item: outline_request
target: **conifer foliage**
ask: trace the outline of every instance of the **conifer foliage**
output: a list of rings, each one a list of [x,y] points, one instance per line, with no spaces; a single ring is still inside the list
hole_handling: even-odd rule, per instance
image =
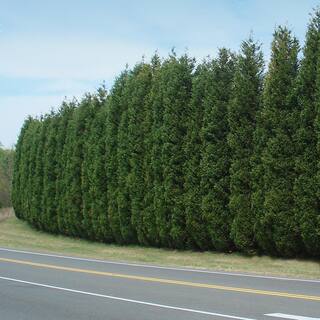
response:
[[[297,105],[294,93],[294,89],[298,68],[297,56],[299,48],[298,42],[287,28],[280,27],[275,31],[272,46],[271,60],[266,78],[263,99],[263,107],[261,113],[262,123],[257,124],[262,127],[265,136],[260,139],[265,142],[261,152],[261,163],[263,176],[260,181],[263,192],[263,204],[258,213],[256,227],[257,239],[261,247],[265,250],[275,254],[280,252],[288,257],[294,255],[300,251],[300,243],[298,225],[294,215],[293,185],[296,177],[294,168],[295,164],[296,146],[294,142],[294,136],[297,124]]]
[[[251,37],[249,40],[243,42],[241,46],[241,52],[238,58],[233,87],[232,100],[229,105],[228,114],[229,133],[228,140],[231,155],[230,174],[230,193],[229,204],[230,214],[233,218],[232,225],[232,237],[237,247],[242,250],[249,250],[254,248],[254,232],[253,227],[255,219],[251,207],[252,185],[252,180],[251,176],[254,150],[254,132],[256,125],[256,115],[261,106],[261,96],[263,80],[263,59],[259,44],[255,43]]]
[[[157,204],[159,208],[158,228],[162,245],[166,246],[183,248],[186,240],[184,211],[183,200],[183,187],[184,181],[183,170],[185,162],[185,154],[183,149],[185,136],[187,131],[187,119],[189,103],[191,95],[192,75],[191,76],[194,65],[194,61],[185,55],[178,59],[174,53],[162,64],[161,74],[161,78],[158,103],[162,106],[163,116],[161,125],[159,129],[161,137],[160,153],[156,155],[160,165],[161,184],[158,184],[156,189],[159,200]]]
[[[238,55],[225,48],[219,50],[216,59],[208,58],[199,64],[186,54],[178,57],[174,51],[164,60],[155,53],[150,63],[143,61],[121,73],[108,94],[103,85],[96,93],[85,95],[81,100],[63,101],[59,110],[37,118],[28,117],[22,128],[16,147],[13,179],[12,200],[17,217],[44,231],[85,238],[96,241],[206,250],[256,252],[285,256],[308,255],[320,258],[320,113],[320,11],[316,11],[309,24],[302,59],[298,60],[299,45],[292,32],[283,26],[276,29],[271,49],[271,57],[266,76],[260,45],[251,39],[243,42]]]
[[[227,116],[228,106],[230,102],[231,96],[232,81],[234,76],[235,58],[227,49],[221,49],[218,58],[212,62],[212,71],[210,75],[208,88],[204,101],[204,116],[201,131],[202,146],[200,166],[201,177],[200,186],[202,195],[201,200],[201,209],[211,242],[210,246],[217,250],[227,250],[231,248],[230,231],[232,221],[228,206],[230,191],[229,187],[230,181],[229,177],[230,159],[231,154],[230,149],[227,143],[227,137],[229,133],[229,129]]]
[[[186,230],[189,247],[199,248],[203,250],[208,249],[210,243],[209,239],[207,226],[201,208],[202,189],[200,188],[201,176],[199,169],[201,161],[202,143],[202,137],[200,133],[203,126],[204,108],[204,101],[211,82],[212,64],[207,60],[198,66],[193,76],[192,91],[192,96],[190,102],[190,115],[188,121],[188,126],[187,135],[185,141],[185,153],[187,157],[184,168],[184,202],[185,208]]]
[[[320,184],[319,180],[320,128],[319,124],[320,82],[320,67],[319,63],[320,51],[320,10],[312,16],[307,32],[305,46],[303,52],[303,56],[297,82],[297,95],[299,110],[299,119],[296,139],[298,150],[297,149],[296,165],[297,177],[295,181],[295,217],[300,226],[302,239],[307,250],[311,255],[320,255],[320,205],[319,201],[320,197],[319,188]]]

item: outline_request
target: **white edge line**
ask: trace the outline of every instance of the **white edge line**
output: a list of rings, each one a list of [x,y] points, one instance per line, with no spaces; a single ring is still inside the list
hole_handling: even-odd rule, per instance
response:
[[[4,277],[0,277],[0,280],[2,280],[30,285],[40,287],[68,292],[80,294],[97,297],[120,301],[125,302],[133,303],[143,305],[160,308],[186,312],[194,313],[213,316],[241,320],[255,320],[255,319],[223,314],[195,309],[191,309],[187,308],[172,306],[148,302],[138,300],[123,298],[120,297],[101,294],[83,291],[72,289],[55,286],[44,284],[26,281],[12,278]]]
[[[315,283],[320,283],[320,278],[319,280],[292,278],[282,277],[268,276],[247,274],[227,272],[214,271],[206,270],[195,269],[172,267],[168,267],[162,266],[141,264],[111,261],[102,260],[76,257],[67,256],[54,254],[34,252],[29,251],[12,249],[6,248],[0,248],[0,251],[2,251],[18,253],[34,255],[51,257],[81,261],[102,263],[105,264],[121,265],[128,266],[159,269],[169,270],[201,273],[222,275],[233,276],[256,278],[268,279],[290,281],[304,282]]]
[[[268,314],[265,314],[265,316],[275,317],[287,319],[300,320],[320,320],[320,318],[307,317],[303,316],[294,315],[279,313],[272,313]]]

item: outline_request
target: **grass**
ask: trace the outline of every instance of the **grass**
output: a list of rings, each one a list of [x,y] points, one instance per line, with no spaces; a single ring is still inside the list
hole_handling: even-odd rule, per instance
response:
[[[91,242],[84,240],[48,234],[35,230],[26,223],[17,219],[14,215],[10,214],[6,210],[6,219],[1,219],[5,215],[0,212],[0,246],[10,248],[31,250],[83,257],[119,261],[123,261],[170,266],[201,268],[224,271],[253,273],[257,274],[283,276],[301,278],[320,279],[320,261],[292,259],[287,259],[273,258],[265,256],[245,256],[238,253],[233,253],[229,254],[210,252],[204,252],[182,251],[134,246],[123,246]]]

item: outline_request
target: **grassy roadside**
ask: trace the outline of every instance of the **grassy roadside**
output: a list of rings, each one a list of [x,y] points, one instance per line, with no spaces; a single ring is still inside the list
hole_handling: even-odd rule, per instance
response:
[[[189,267],[238,272],[247,272],[268,275],[273,275],[303,278],[320,279],[320,261],[289,259],[282,259],[266,257],[249,257],[241,255],[237,253],[228,254],[209,252],[203,252],[181,251],[142,247],[136,246],[127,246],[109,245],[91,242],[84,240],[52,235],[37,231],[30,227],[27,223],[20,221],[13,216],[6,213],[6,219],[0,220],[0,247],[7,247],[19,249],[25,249],[84,257],[153,264],[171,266]],[[0,217],[4,215],[0,211]]]

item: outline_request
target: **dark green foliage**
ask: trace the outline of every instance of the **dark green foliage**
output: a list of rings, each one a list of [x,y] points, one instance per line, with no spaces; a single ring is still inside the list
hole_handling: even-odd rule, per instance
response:
[[[200,131],[203,125],[204,104],[204,100],[211,84],[212,72],[211,63],[206,61],[198,66],[193,79],[192,90],[192,97],[190,103],[190,115],[188,123],[188,130],[185,145],[185,154],[188,156],[185,164],[185,181],[184,185],[185,193],[185,199],[186,231],[190,247],[197,247],[203,250],[208,249],[210,244],[207,225],[202,213],[201,206],[201,200],[203,193],[200,187],[201,175],[199,169],[201,158],[202,143]]]
[[[295,183],[295,200],[296,206],[295,210],[296,218],[300,225],[302,237],[308,253],[320,257],[320,209],[319,200],[320,196],[319,191],[319,156],[320,152],[319,143],[320,139],[319,118],[319,86],[320,70],[319,66],[320,46],[320,12],[319,10],[314,13],[310,22],[306,36],[305,46],[303,50],[304,56],[302,60],[297,82],[297,91],[298,103],[300,111],[299,126],[296,137],[298,150],[298,155],[296,159],[296,165],[297,177]]]
[[[38,212],[36,207],[33,207],[34,203],[37,207],[37,201],[42,200],[40,200],[41,194],[38,195],[38,190],[34,190],[34,187],[39,188],[35,184],[35,180],[41,178],[36,176],[36,171],[37,149],[38,149],[37,144],[39,140],[41,132],[41,121],[37,120],[31,122],[29,129],[25,136],[23,155],[24,154],[22,173],[23,171],[21,192],[23,207],[23,216],[32,223],[33,222],[35,226],[39,226],[38,222],[42,217],[32,216],[32,214]]]
[[[98,91],[98,95],[94,97],[94,102],[96,105],[97,111],[90,128],[90,136],[87,142],[88,150],[90,154],[91,160],[90,182],[88,191],[90,202],[88,203],[90,215],[92,231],[91,238],[106,242],[110,242],[113,236],[109,224],[107,211],[106,209],[108,205],[107,192],[108,185],[105,166],[106,158],[105,130],[106,114],[106,105],[107,101],[105,88],[101,87]]]
[[[46,120],[48,123],[46,135],[46,139],[42,155],[43,165],[43,196],[41,205],[43,218],[43,224],[42,228],[51,232],[58,233],[57,210],[57,203],[55,198],[57,178],[57,174],[58,158],[56,158],[60,155],[56,153],[57,148],[58,128],[59,117],[52,112],[51,113]]]
[[[86,108],[83,120],[85,122],[83,130],[81,134],[83,138],[83,147],[82,145],[83,154],[82,158],[83,160],[81,170],[81,181],[82,203],[82,218],[83,216],[82,225],[83,231],[89,239],[94,239],[99,240],[99,236],[93,227],[96,214],[93,211],[93,203],[96,201],[94,197],[93,182],[97,158],[96,159],[95,147],[99,140],[99,136],[97,136],[95,125],[97,125],[97,115],[100,111],[102,105],[99,100],[99,98],[93,95],[86,96],[87,102],[84,108]],[[100,173],[104,175],[104,172]]]
[[[159,245],[160,242],[158,234],[155,206],[155,189],[159,176],[159,171],[156,162],[156,157],[160,147],[160,132],[159,128],[162,121],[162,109],[156,98],[159,91],[161,63],[159,56],[155,54],[152,59],[151,64],[151,68],[152,78],[150,83],[151,89],[146,101],[145,110],[145,115],[143,123],[144,133],[144,143],[145,151],[143,163],[143,168],[144,186],[145,192],[143,196],[143,208],[142,225],[137,229],[139,238],[141,235],[140,229],[143,228],[143,232],[144,236],[143,240],[138,239],[144,244],[155,245]]]
[[[172,247],[176,247],[181,248],[185,247],[187,236],[185,230],[185,225],[183,188],[184,182],[183,170],[186,160],[186,156],[183,147],[184,140],[187,133],[187,121],[189,114],[189,105],[191,96],[192,80],[192,74],[194,66],[194,61],[185,55],[178,60],[173,54],[167,66],[164,62],[164,76],[162,80],[166,82],[163,94],[163,107],[164,109],[162,131],[162,152],[161,152],[163,168],[164,197],[163,210],[166,218],[162,222],[167,221],[167,225],[170,229],[170,233],[167,237],[168,244]],[[165,226],[162,231],[166,230]]]
[[[232,101],[229,105],[228,114],[229,131],[228,138],[228,142],[231,153],[230,180],[230,194],[229,205],[231,217],[234,217],[232,224],[232,238],[238,249],[246,251],[254,248],[254,224],[255,218],[254,213],[251,208],[252,184],[252,180],[251,175],[254,150],[254,143],[253,138],[256,125],[256,114],[260,107],[263,75],[262,75],[264,63],[260,46],[251,39],[244,41],[241,46],[241,52],[238,58],[234,82]]]
[[[127,95],[128,93],[127,85],[124,94],[124,103],[125,109],[122,113],[119,125],[118,135],[117,140],[118,138],[117,158],[118,162],[118,183],[117,202],[118,214],[121,235],[123,243],[129,243],[134,241],[135,234],[134,233],[131,222],[131,204],[128,185],[127,181],[130,171],[129,155],[130,155],[129,151],[131,146],[129,145],[128,122]]]
[[[183,186],[184,182],[183,173],[183,169],[185,161],[185,154],[183,148],[183,144],[187,128],[186,124],[189,111],[188,108],[191,95],[192,73],[194,65],[194,61],[185,55],[178,59],[174,53],[162,64],[160,72],[159,89],[154,98],[154,113],[160,106],[162,110],[162,118],[156,130],[155,144],[159,144],[153,160],[158,172],[157,174],[155,188],[155,209],[157,213],[157,226],[161,244],[164,246],[176,247],[181,248],[185,246],[186,236],[183,197]]]
[[[118,157],[119,155],[118,150],[119,144],[118,139],[119,127],[123,111],[125,110],[124,99],[123,95],[128,77],[128,72],[123,72],[116,81],[109,97],[107,107],[106,132],[106,176],[108,183],[108,189],[107,193],[108,201],[108,217],[113,236],[118,243],[123,243],[124,240],[121,231],[121,225],[118,207],[118,194],[119,190],[118,186],[119,178],[119,167],[118,165],[119,161]]]
[[[26,143],[26,136],[29,130],[29,126],[32,124],[33,119],[29,117],[25,121],[22,127],[16,146],[16,153],[15,157],[13,177],[12,188],[12,202],[15,213],[18,218],[23,219],[24,217],[24,212],[22,195],[23,185],[23,177],[25,173],[25,155],[24,151]]]
[[[150,65],[143,63],[136,65],[127,86],[127,94],[128,114],[127,147],[129,171],[127,177],[125,186],[128,191],[130,198],[131,221],[132,225],[136,231],[138,240],[141,243],[147,243],[146,231],[143,220],[144,214],[144,196],[147,191],[145,188],[144,175],[144,158],[147,151],[145,148],[144,142],[150,128],[146,123],[146,113],[147,101],[151,89],[152,69]],[[131,235],[133,232],[131,229]]]
[[[48,123],[49,120],[47,116],[39,122],[37,129],[34,133],[32,141],[31,152],[30,167],[30,171],[29,182],[31,186],[29,196],[31,197],[31,201],[30,214],[29,219],[33,225],[40,229],[46,229],[46,224],[42,200],[43,202],[44,176],[44,156],[47,133]]]
[[[227,117],[228,106],[230,102],[231,95],[232,81],[234,74],[235,60],[232,54],[226,49],[221,49],[218,58],[212,62],[212,71],[207,92],[204,101],[204,114],[203,125],[201,129],[202,149],[200,168],[201,172],[201,181],[200,185],[202,194],[202,199],[201,208],[208,230],[211,241],[209,245],[212,248],[225,251],[231,248],[230,231],[232,219],[228,206],[229,198],[229,187],[230,149],[227,143],[227,136],[229,132]]]
[[[67,148],[66,175],[65,179],[66,191],[64,195],[65,222],[67,227],[67,234],[75,236],[85,234],[83,222],[83,196],[82,192],[83,184],[83,171],[84,151],[85,139],[88,133],[88,129],[87,125],[88,121],[92,116],[91,111],[91,103],[92,97],[88,93],[79,104],[76,112],[74,112],[72,117],[69,122],[67,130],[67,138],[66,142]]]
[[[150,96],[150,107],[152,111],[152,124],[150,141],[151,153],[150,161],[151,165],[153,193],[150,201],[153,203],[147,204],[148,216],[148,230],[152,244],[165,246],[169,246],[169,241],[168,241],[170,229],[169,224],[169,219],[166,215],[164,203],[165,203],[164,194],[164,180],[163,176],[164,166],[162,160],[163,132],[163,116],[164,112],[163,101],[163,92],[167,79],[164,82],[164,70],[165,66],[162,64],[155,76]]]
[[[299,232],[299,224],[294,215],[294,208],[293,187],[296,176],[295,171],[295,161],[296,147],[294,141],[294,135],[296,131],[297,121],[296,101],[294,94],[294,87],[298,68],[297,55],[299,48],[297,40],[293,37],[288,29],[280,27],[275,31],[272,46],[272,55],[266,80],[261,117],[262,123],[257,125],[263,127],[265,136],[261,139],[265,142],[261,155],[261,163],[263,170],[263,177],[260,181],[263,185],[263,206],[259,209],[256,222],[256,234],[259,245],[266,251],[273,254],[277,253],[292,257],[301,251],[301,244]]]
[[[66,178],[68,173],[67,169],[68,157],[69,145],[67,144],[68,138],[68,134],[69,122],[71,121],[76,105],[75,101],[69,103],[65,101],[62,105],[58,113],[58,120],[56,136],[57,138],[57,143],[55,152],[55,156],[57,161],[56,176],[55,202],[57,206],[57,210],[56,214],[57,218],[58,230],[61,233],[67,234],[68,229],[65,220],[66,205],[65,200],[65,194],[69,186],[68,186]]]
[[[122,111],[118,131],[118,146],[117,150],[118,174],[118,186],[117,201],[121,235],[124,243],[131,243],[136,242],[136,232],[132,223],[132,194],[130,194],[130,189],[133,181],[129,181],[134,178],[131,174],[132,168],[131,156],[133,156],[135,152],[134,147],[135,142],[140,143],[134,140],[135,136],[131,136],[131,134],[138,134],[142,133],[142,128],[138,127],[136,131],[132,133],[129,127],[129,121],[133,120],[135,125],[139,125],[136,120],[130,118],[136,116],[138,110],[129,110],[135,102],[133,97],[137,94],[140,87],[135,84],[137,73],[138,72],[137,67],[134,71],[129,73],[122,96],[122,106],[121,104]],[[143,108],[143,101],[139,101],[137,108]]]

